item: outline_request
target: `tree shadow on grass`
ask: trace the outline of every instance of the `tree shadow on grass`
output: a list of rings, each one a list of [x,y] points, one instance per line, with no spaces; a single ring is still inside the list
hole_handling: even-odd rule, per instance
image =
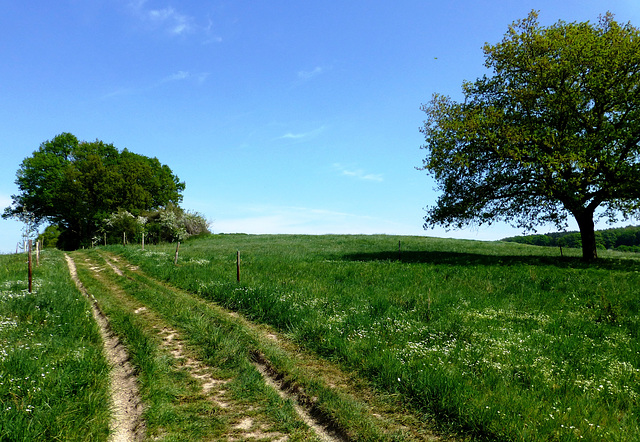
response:
[[[613,258],[600,258],[592,262],[585,262],[577,257],[561,257],[526,255],[492,255],[456,252],[436,251],[381,251],[383,252],[355,253],[342,255],[342,259],[349,261],[394,261],[412,264],[424,264],[462,266],[512,266],[521,265],[544,266],[554,266],[560,268],[583,269],[597,269],[621,271],[640,271],[640,260]]]

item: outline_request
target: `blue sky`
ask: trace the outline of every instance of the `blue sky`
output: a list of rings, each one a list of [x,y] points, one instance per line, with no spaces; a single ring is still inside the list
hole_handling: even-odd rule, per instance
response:
[[[484,75],[482,44],[499,42],[512,21],[525,17],[531,9],[540,10],[540,23],[595,20],[609,9],[619,21],[640,25],[640,4],[635,0],[525,0],[267,1],[88,0],[28,1],[0,0],[0,97],[0,207],[6,207],[17,190],[14,180],[19,164],[44,142],[65,131],[85,141],[99,140],[160,160],[187,184],[182,207],[202,213],[211,222],[213,232],[280,233],[376,233],[422,235],[491,240],[521,233],[505,225],[461,230],[422,230],[424,208],[435,201],[434,183],[426,173],[415,169],[423,158],[420,108],[436,91],[460,99],[461,83]],[[14,251],[23,227],[16,221],[0,220],[0,254]]]

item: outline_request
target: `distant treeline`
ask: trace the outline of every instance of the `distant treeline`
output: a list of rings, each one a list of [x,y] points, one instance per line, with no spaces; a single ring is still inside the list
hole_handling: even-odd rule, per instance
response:
[[[640,226],[630,226],[622,228],[617,228],[595,231],[596,237],[597,247],[601,249],[610,249],[623,251],[640,252]],[[549,246],[575,248],[581,248],[581,238],[579,232],[572,231],[570,232],[559,232],[536,235],[517,236],[501,239],[504,241],[541,246]]]

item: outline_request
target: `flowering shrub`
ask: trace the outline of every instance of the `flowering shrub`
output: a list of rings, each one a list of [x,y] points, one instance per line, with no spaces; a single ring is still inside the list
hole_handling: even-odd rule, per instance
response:
[[[124,241],[124,239],[133,240],[138,236],[145,232],[145,226],[147,222],[147,218],[142,216],[136,216],[124,209],[120,209],[113,213],[103,220],[103,239],[108,239],[109,243]],[[93,243],[100,242],[101,238],[94,236]]]
[[[204,217],[204,216],[196,212],[185,212],[182,217],[181,221],[186,231],[189,236],[193,236],[205,233],[210,233],[208,226],[208,223]]]
[[[185,211],[176,205],[143,214],[146,216],[135,216],[123,208],[113,213],[102,221],[102,237],[97,236],[93,238],[93,243],[97,244],[104,241],[110,243],[121,243],[126,236],[127,241],[139,241],[141,235],[145,233],[145,242],[167,242],[182,241],[191,236],[209,233],[208,224],[204,216],[196,212]]]
[[[172,241],[176,240],[180,241],[185,239],[188,235],[188,234],[184,228],[181,217],[179,215],[176,211],[166,210],[159,213],[160,226],[168,240]]]
[[[209,233],[208,224],[204,216],[195,212],[186,212],[180,208],[175,206],[171,206],[148,214],[148,220],[147,227],[148,237],[150,242],[167,242],[182,241],[191,236],[198,235],[204,233]]]

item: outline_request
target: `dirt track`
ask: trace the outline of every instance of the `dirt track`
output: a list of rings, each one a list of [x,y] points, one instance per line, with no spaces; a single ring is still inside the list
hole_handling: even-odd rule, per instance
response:
[[[135,314],[146,319],[148,324],[154,324],[149,331],[156,336],[165,352],[177,361],[178,365],[200,384],[200,395],[205,395],[221,414],[231,416],[227,435],[214,440],[234,440],[289,441],[289,435],[273,430],[267,423],[270,417],[261,419],[258,405],[247,406],[234,400],[227,390],[228,379],[222,379],[212,374],[215,367],[210,367],[188,350],[182,332],[171,326],[149,306],[134,302],[128,294],[114,286],[104,273],[111,272],[121,278],[127,278],[127,272],[142,273],[136,268],[131,266],[116,256],[104,255],[101,263],[85,257],[82,263],[92,271],[93,278],[109,289],[111,295]],[[125,350],[110,330],[107,318],[101,312],[97,302],[86,290],[77,277],[75,264],[72,257],[66,256],[70,271],[77,285],[90,300],[105,343],[105,352],[113,367],[112,388],[114,410],[111,441],[137,441],[146,439],[143,417],[143,406],[138,394],[137,384]],[[260,352],[255,352],[254,365],[263,378],[265,383],[275,389],[281,397],[291,401],[300,418],[309,428],[309,439],[330,442],[360,439],[357,435],[348,436],[348,431],[338,430],[334,422],[313,411],[313,399],[305,396],[294,386],[280,382],[282,378]],[[371,409],[371,418],[380,420],[391,433],[400,431],[407,436],[404,440],[439,440],[425,428],[410,428],[406,425],[410,418],[398,424],[380,416],[386,412],[376,409]],[[248,322],[234,312],[225,312],[228,317],[255,333],[260,333],[264,339],[274,342],[289,351],[295,348],[286,339],[272,331]],[[330,386],[343,385],[350,383],[350,377],[321,361],[313,366],[314,375],[323,377]],[[75,255],[79,260],[81,255]]]
[[[110,442],[140,441],[144,439],[144,423],[142,419],[143,406],[139,396],[137,384],[133,368],[129,362],[129,358],[126,350],[109,326],[109,321],[101,311],[95,299],[86,290],[78,278],[75,263],[69,255],[65,255],[71,276],[78,288],[91,302],[93,316],[99,326],[100,331],[104,344],[105,354],[112,368],[110,379],[113,411],[113,416],[110,428]]]

